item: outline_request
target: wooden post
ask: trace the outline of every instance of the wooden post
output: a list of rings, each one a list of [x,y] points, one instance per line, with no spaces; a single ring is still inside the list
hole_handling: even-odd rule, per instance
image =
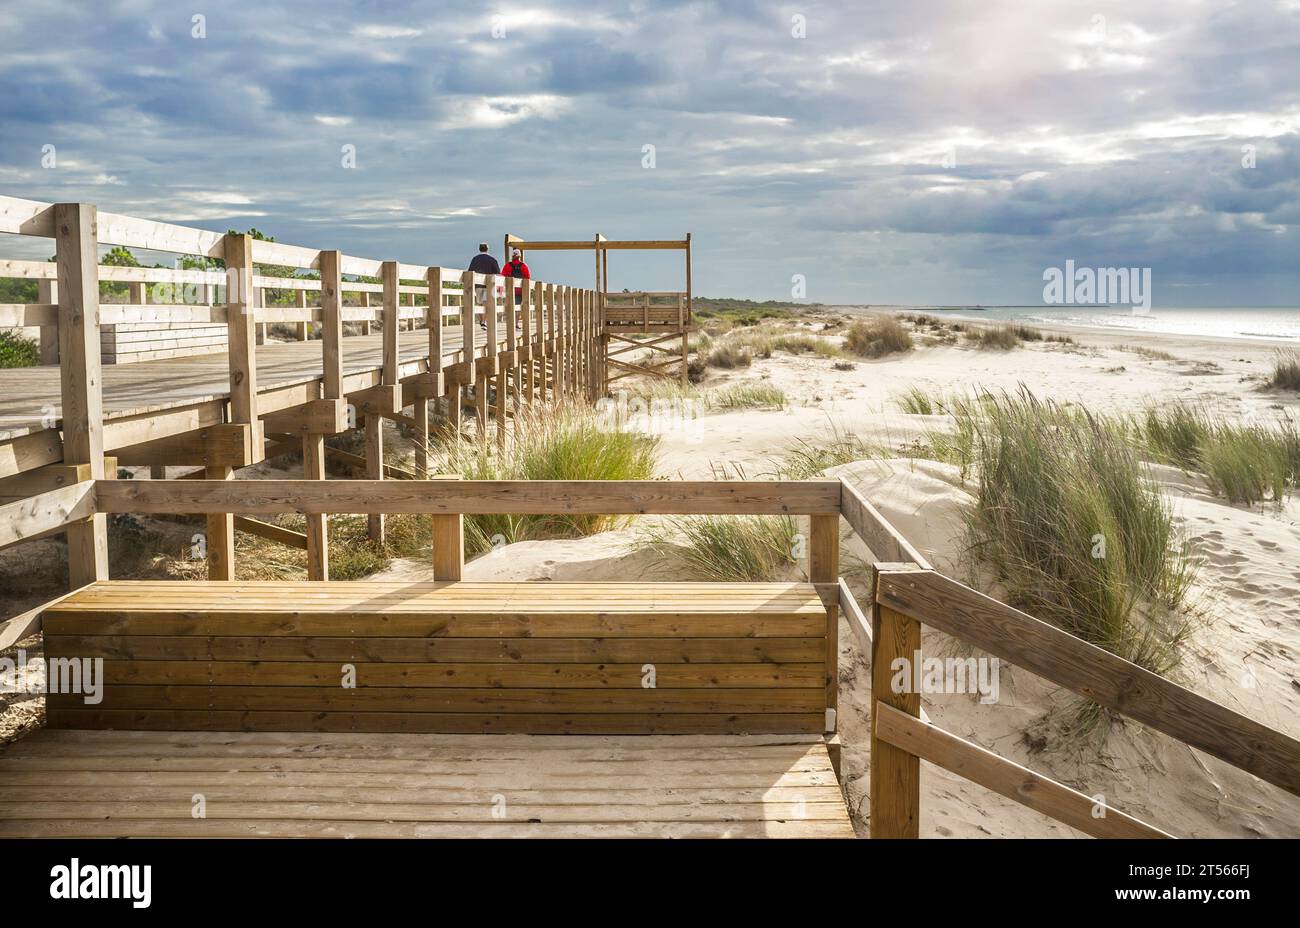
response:
[[[531,358],[531,320],[532,286],[531,281],[523,281],[521,288],[520,318],[519,322],[521,338],[518,347],[525,352],[527,357]],[[516,365],[515,372],[515,407],[517,412],[523,402],[531,403],[531,360],[524,363]]]
[[[329,580],[328,517],[322,514],[306,514],[307,556],[308,580]],[[326,480],[324,435],[308,434],[303,437],[303,479]]]
[[[434,580],[458,581],[463,578],[464,560],[464,546],[463,515],[458,513],[451,514],[435,514],[430,517],[433,531],[432,552]],[[453,476],[444,479],[461,479]]]
[[[91,479],[105,479],[104,463],[99,292],[96,207],[90,204],[66,203],[54,205],[58,286],[58,356],[60,363],[61,407],[64,464],[88,464]],[[66,529],[69,580],[71,590],[108,577],[108,557],[105,514],[98,514]]]
[[[322,357],[323,361],[322,392],[325,399],[343,399],[341,346],[342,332],[342,299],[341,254],[336,250],[322,250],[318,256],[321,281],[322,335]],[[313,580],[328,580],[328,516],[322,513],[306,515],[306,533],[308,537],[308,579]],[[304,479],[326,480],[324,435],[310,434],[303,437]]]
[[[44,365],[53,365],[59,363],[59,338],[57,325],[40,326],[39,354],[39,364]],[[45,304],[59,304],[57,280],[40,279],[38,283],[38,293],[37,302]]]
[[[895,671],[891,664],[897,659],[904,659],[913,670],[909,676],[913,681],[923,668],[914,666],[921,646],[921,624],[879,603],[878,577],[873,577],[872,638],[872,720],[870,790],[870,833],[875,838],[919,838],[920,796],[920,763],[918,757],[876,737],[874,727],[876,703],[882,703],[916,717],[920,716],[920,695],[918,686],[909,686],[910,692],[895,693],[892,683]]]
[[[386,385],[397,385],[399,372],[399,337],[398,324],[399,270],[397,261],[386,261],[381,265],[382,299],[382,330],[383,344],[381,384]],[[384,450],[382,416],[368,413],[365,418],[365,454],[367,479],[383,480],[383,462]],[[383,545],[385,539],[385,514],[371,512],[368,516],[368,535],[372,541]],[[369,293],[363,293],[363,301],[369,305]]]
[[[296,325],[296,333],[298,341],[304,341],[308,340],[311,323],[308,321],[299,321]],[[296,300],[296,306],[300,309],[307,309],[307,290],[295,290]]]
[[[234,580],[235,562],[234,531],[234,515],[229,513],[216,513],[207,515],[207,563],[209,580]],[[230,480],[233,475],[233,468],[229,466],[207,466],[204,471],[204,480]]]
[[[827,717],[826,732],[836,731],[834,715],[838,707],[838,596],[839,514],[809,516],[809,535],[807,547],[809,582],[818,584],[827,613],[825,667],[827,672],[825,681]],[[830,585],[823,589],[822,584]]]
[[[327,399],[343,399],[341,350],[342,328],[342,306],[341,253],[336,250],[320,251],[319,264],[321,279],[321,303],[323,320],[322,341],[323,363],[323,396]]]
[[[362,308],[370,308],[370,291],[359,291],[359,303]],[[370,318],[362,319],[361,326],[361,335],[370,335],[372,327]]]
[[[252,302],[253,282],[252,240],[250,236],[234,233],[225,235],[224,250],[227,278],[227,316],[231,422],[257,424],[257,378],[255,348],[255,308]],[[260,436],[255,435],[254,448],[261,448]],[[255,453],[256,460],[261,460],[261,455]]]

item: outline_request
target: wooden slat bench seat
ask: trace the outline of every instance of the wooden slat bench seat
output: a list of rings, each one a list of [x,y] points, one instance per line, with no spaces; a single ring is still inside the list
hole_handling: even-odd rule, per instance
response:
[[[81,693],[51,694],[46,703],[50,728],[239,731],[316,731],[583,734],[821,733],[826,725],[829,616],[812,584],[760,583],[190,582],[102,581],[66,598],[43,614],[47,657],[104,659],[103,701],[89,705]]]
[[[823,742],[817,735],[618,736],[422,735],[213,732],[52,731],[47,728],[0,750],[0,837],[854,837],[854,832]]]

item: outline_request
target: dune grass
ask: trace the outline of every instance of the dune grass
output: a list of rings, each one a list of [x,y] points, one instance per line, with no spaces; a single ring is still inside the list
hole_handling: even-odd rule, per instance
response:
[[[1268,386],[1275,389],[1281,389],[1300,392],[1300,352],[1293,351],[1279,351],[1275,357],[1272,373],[1268,382]]]
[[[1233,502],[1250,505],[1265,501],[1279,502],[1294,489],[1300,477],[1300,431],[1292,419],[1283,419],[1276,428],[1255,424],[1235,424],[1200,407],[1177,403],[1148,409],[1141,416],[1131,417],[1126,424],[1152,460],[1203,474],[1213,492]]]
[[[657,436],[611,428],[607,420],[586,407],[566,404],[552,407],[523,407],[515,421],[515,433],[503,449],[492,442],[449,440],[438,446],[436,472],[480,480],[641,480],[654,478],[658,441]],[[620,527],[629,521],[624,516],[556,514],[552,515],[470,515],[465,518],[466,552],[477,553],[494,547],[494,541],[509,543],[531,539],[580,537]]]
[[[779,479],[796,480],[814,479],[828,468],[879,456],[878,450],[851,433],[833,427],[826,435],[811,439],[800,439],[781,459],[775,471]]]
[[[778,579],[792,567],[797,566],[798,532],[795,518],[787,516],[710,516],[673,518],[645,531],[641,544],[654,550],[667,560],[681,565],[695,579],[717,582],[769,581]]]
[[[946,412],[946,403],[942,395],[938,393],[929,393],[920,387],[914,385],[895,397],[895,403],[903,413],[917,415],[939,415]]]
[[[717,408],[730,410],[750,408],[784,408],[787,402],[787,398],[783,390],[772,384],[760,381],[753,381],[731,385],[708,395],[708,403]]]
[[[730,339],[719,343],[710,350],[707,356],[707,362],[708,366],[726,369],[732,369],[751,366],[752,356],[749,349]]]
[[[1101,419],[1022,393],[990,394],[954,401],[951,411],[957,427],[948,452],[964,459],[975,482],[975,503],[966,516],[968,551],[1005,591],[1004,600],[1159,674],[1177,665],[1180,644],[1191,629],[1186,610],[1194,571],[1176,530],[1171,512],[1131,442]]]
[[[911,335],[898,319],[893,316],[882,315],[857,320],[850,326],[845,334],[845,346],[849,352],[864,358],[879,358],[890,354],[904,352],[912,349],[914,343]]]
[[[1011,350],[1021,346],[1023,339],[1019,329],[1025,328],[1011,325],[1002,325],[987,327],[972,327],[966,331],[966,338],[981,349],[992,350]]]

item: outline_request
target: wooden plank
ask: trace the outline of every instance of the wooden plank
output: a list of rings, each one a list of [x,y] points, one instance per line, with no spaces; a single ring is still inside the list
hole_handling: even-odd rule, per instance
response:
[[[870,831],[873,838],[919,838],[920,810],[920,793],[919,760],[915,755],[880,738],[873,730],[871,739],[870,806]],[[877,605],[873,612],[871,673],[873,706],[888,705],[914,717],[920,714],[920,692],[895,692],[891,683],[895,673],[893,663],[897,658],[911,662],[921,645],[920,624],[889,608]]]
[[[77,464],[69,465],[55,464],[37,468],[6,478],[0,478],[0,503],[17,502],[29,497],[59,489],[92,479],[90,464]]]
[[[234,529],[305,551],[308,547],[308,540],[305,534],[278,525],[244,517],[234,517],[233,521]]]
[[[765,689],[712,687],[707,689],[528,688],[416,687],[355,687],[203,685],[168,686],[120,684],[105,690],[100,706],[104,709],[177,709],[291,711],[339,711],[537,713],[712,713],[793,713],[822,711],[822,689]],[[51,693],[45,698],[51,708],[84,708],[85,695],[77,693]]]
[[[96,513],[95,491],[98,481],[85,481],[0,506],[0,548],[7,546],[38,535],[72,525],[82,525]]]
[[[1300,741],[1251,719],[1053,626],[932,571],[881,570],[877,595],[880,602],[897,611],[953,635],[973,645],[1232,764],[1294,794],[1300,795]]]
[[[579,514],[829,514],[838,512],[840,493],[839,481],[501,481],[401,481],[377,485],[369,481],[330,481],[327,487],[315,481],[275,480],[241,481],[239,485],[114,480],[98,485],[99,511],[145,513],[228,511],[252,515],[293,511],[311,513],[455,513],[546,514],[560,512]]]
[[[824,642],[821,637],[709,638],[572,638],[320,637],[162,636],[89,634],[76,636],[46,635],[45,644],[47,655],[130,660],[211,660],[320,661],[513,663],[688,663],[705,666],[717,663],[760,662],[778,664],[801,663],[823,660]]]
[[[129,446],[114,449],[114,455],[122,466],[147,465],[194,465],[244,467],[262,458],[262,454],[253,448],[254,427],[247,423],[227,423],[209,426],[203,429]]]
[[[94,205],[63,203],[54,205],[59,303],[58,337],[63,460],[65,464],[89,464],[91,479],[104,479],[104,450],[102,377],[100,355],[98,262],[97,255],[97,213]],[[67,526],[67,555],[70,586],[74,588],[109,575],[105,516],[92,514],[86,520]]]
[[[935,726],[884,704],[877,703],[874,712],[873,734],[877,738],[1094,837],[1125,839],[1174,837],[1165,832],[1109,806],[1097,797],[1091,797],[1011,761]]]
[[[298,435],[306,437],[329,435],[347,431],[350,426],[346,400],[340,398],[311,400],[299,406],[266,414],[262,418],[262,425],[265,432]]]
[[[352,661],[346,662],[354,669],[357,688],[383,687],[606,688],[643,689],[646,677],[643,663],[610,664],[602,663],[405,663]],[[114,684],[284,686],[312,686],[338,688],[341,680],[340,664],[332,662],[307,662],[175,660],[106,661],[103,681]],[[732,664],[656,664],[655,688],[662,690],[710,688],[812,688],[824,685],[824,670],[822,662],[784,665],[751,662]]]
[[[841,478],[841,514],[871,551],[880,561],[897,563],[910,562],[924,569],[930,569],[930,564],[855,487]]]
[[[67,729],[148,729],[170,731],[284,731],[513,734],[627,734],[820,733],[824,722],[822,711],[802,713],[573,713],[453,713],[313,711],[185,710],[170,709],[146,710],[75,709],[51,708],[47,710],[47,727]],[[70,777],[57,777],[52,771],[35,774],[38,782],[68,781]],[[832,772],[813,781],[811,785],[827,785],[835,782]],[[748,785],[772,784],[770,774],[752,779]],[[270,785],[283,781],[283,774],[273,774],[264,781]],[[102,782],[102,774],[89,774],[88,782]],[[212,784],[218,777],[206,774],[202,781]],[[154,773],[143,775],[152,781],[162,775]],[[666,785],[660,777],[648,785]],[[296,774],[295,779],[312,775]]]

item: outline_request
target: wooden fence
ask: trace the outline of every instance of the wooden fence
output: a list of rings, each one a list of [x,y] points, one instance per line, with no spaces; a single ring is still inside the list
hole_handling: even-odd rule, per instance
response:
[[[435,576],[459,578],[461,520],[465,514],[621,514],[778,514],[810,516],[808,572],[831,617],[826,643],[829,667],[838,651],[835,614],[839,608],[872,663],[871,833],[877,837],[916,837],[920,827],[920,761],[924,759],[1090,835],[1102,837],[1165,837],[1167,833],[1093,797],[1025,768],[931,723],[920,706],[920,692],[892,687],[891,661],[913,658],[921,646],[920,627],[925,623],[1300,796],[1300,742],[1072,635],[939,574],[854,487],[840,481],[589,481],[585,482],[413,481],[255,481],[119,481],[90,479],[0,508],[0,547],[112,513],[199,513],[211,518],[293,511],[316,517],[325,513],[429,512],[435,521]],[[877,556],[871,609],[864,612],[837,571],[841,516]],[[0,627],[0,646],[8,645],[38,627],[43,606]],[[836,679],[829,675],[827,706],[834,711]],[[835,728],[833,712],[828,714],[828,731]]]

